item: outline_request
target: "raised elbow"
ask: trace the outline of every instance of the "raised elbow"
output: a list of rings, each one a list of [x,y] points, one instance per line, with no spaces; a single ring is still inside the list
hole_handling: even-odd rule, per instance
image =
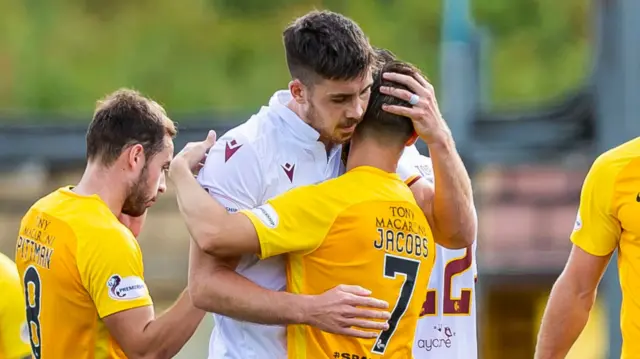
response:
[[[475,221],[468,223],[462,223],[448,232],[446,229],[434,230],[434,235],[437,243],[443,247],[450,249],[461,249],[470,247],[476,239],[477,235],[477,227]]]
[[[209,311],[206,304],[206,298],[203,290],[202,289],[202,284],[197,280],[190,280],[188,286],[188,292],[193,306],[199,309]]]
[[[224,256],[224,245],[222,242],[224,230],[211,226],[204,226],[200,230],[192,231],[192,236],[195,241],[202,251],[212,256]]]

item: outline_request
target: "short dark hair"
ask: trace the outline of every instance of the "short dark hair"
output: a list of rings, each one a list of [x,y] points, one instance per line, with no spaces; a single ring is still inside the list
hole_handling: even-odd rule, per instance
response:
[[[360,136],[365,135],[375,137],[388,144],[404,144],[410,139],[414,132],[414,128],[411,119],[390,113],[382,109],[382,104],[412,107],[408,102],[389,95],[383,94],[379,91],[381,86],[388,86],[411,91],[403,85],[383,79],[382,74],[386,72],[393,72],[413,76],[418,75],[422,76],[419,70],[411,64],[399,61],[391,61],[384,64],[381,69],[374,74],[374,80],[367,109],[362,120],[358,125],[355,132]]]
[[[291,23],[283,32],[283,39],[286,55],[287,64],[292,78],[301,80],[305,85],[310,85],[316,82],[317,77],[330,80],[350,80],[358,78],[364,75],[369,71],[374,60],[373,50],[362,30],[354,21],[340,14],[328,11],[312,11]]]
[[[395,54],[389,50],[384,48],[381,48],[373,47],[376,58],[376,60],[379,65],[379,66],[378,70],[382,68],[386,63],[392,62],[397,60],[397,58]]]
[[[143,145],[145,156],[149,159],[164,149],[164,139],[166,135],[173,137],[177,134],[176,124],[168,118],[164,109],[156,102],[145,97],[135,90],[127,89],[119,89],[97,102],[94,114],[86,135],[87,155],[88,160],[99,160],[104,165],[111,165],[127,147],[137,144]]]

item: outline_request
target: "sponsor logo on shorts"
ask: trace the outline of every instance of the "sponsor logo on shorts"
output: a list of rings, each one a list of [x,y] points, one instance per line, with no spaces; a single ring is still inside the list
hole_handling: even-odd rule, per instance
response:
[[[123,278],[119,274],[114,274],[109,279],[106,284],[109,289],[109,295],[112,299],[119,300],[131,300],[144,297],[147,293],[146,285],[140,277],[135,276],[131,276]]]
[[[262,222],[269,228],[276,228],[278,224],[279,220],[278,214],[273,207],[269,204],[265,204],[261,206],[254,208],[252,211],[258,218]]]

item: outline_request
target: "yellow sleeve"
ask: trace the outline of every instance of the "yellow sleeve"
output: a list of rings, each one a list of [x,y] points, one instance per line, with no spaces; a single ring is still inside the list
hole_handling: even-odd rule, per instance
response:
[[[573,243],[585,251],[593,255],[600,256],[608,255],[617,247],[621,232],[621,226],[614,212],[613,204],[616,178],[618,172],[614,166],[609,166],[609,162],[600,156],[594,163],[586,177],[581,193],[580,204],[576,221],[571,237]]]
[[[83,284],[92,298],[100,318],[126,310],[153,304],[144,280],[142,254],[137,242],[128,230],[124,227],[112,230],[108,230],[99,235],[79,241],[77,253],[77,260],[80,274]]]
[[[316,185],[299,187],[274,198],[263,205],[250,210],[240,211],[249,217],[255,228],[259,238],[261,250],[260,258],[266,258],[286,253],[295,252],[309,253],[313,251],[321,244],[341,209],[340,204],[331,200],[330,193],[325,193],[323,185]]]
[[[15,358],[23,358],[27,356],[31,353],[31,348],[29,342],[28,328],[26,322],[25,299],[17,270],[15,272],[1,273],[3,277],[2,284],[2,298],[0,301],[0,350],[0,357],[12,359]]]

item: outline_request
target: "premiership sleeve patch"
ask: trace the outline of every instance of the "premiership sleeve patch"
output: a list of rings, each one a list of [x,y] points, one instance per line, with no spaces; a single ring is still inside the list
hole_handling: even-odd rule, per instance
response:
[[[135,276],[131,276],[123,278],[119,274],[114,274],[109,279],[106,284],[109,289],[108,294],[110,298],[117,300],[132,300],[144,297],[147,293],[146,286],[142,278]]]
[[[579,213],[578,212],[576,219],[573,230],[575,232],[581,229],[582,225],[582,223],[581,218]]]
[[[277,227],[279,220],[278,215],[273,206],[267,203],[261,206],[255,208],[250,211],[263,223],[263,224],[272,229]]]

